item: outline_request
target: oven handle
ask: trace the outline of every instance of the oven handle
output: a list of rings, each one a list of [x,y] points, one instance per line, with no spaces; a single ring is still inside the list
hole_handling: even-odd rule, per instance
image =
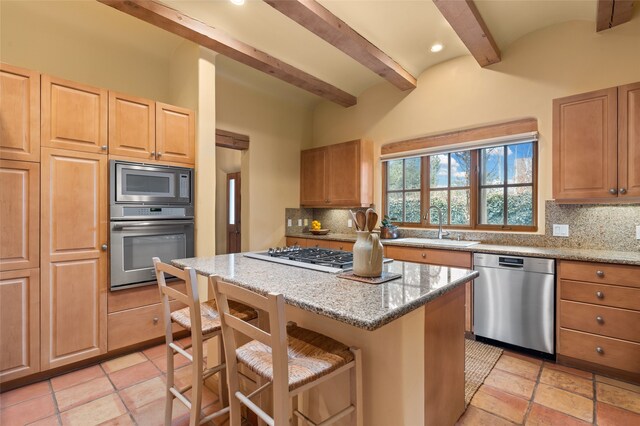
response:
[[[195,221],[189,220],[167,220],[163,221],[143,222],[128,222],[125,224],[113,224],[112,229],[117,231],[122,230],[140,228],[148,229],[150,228],[171,226],[182,225],[193,225]]]

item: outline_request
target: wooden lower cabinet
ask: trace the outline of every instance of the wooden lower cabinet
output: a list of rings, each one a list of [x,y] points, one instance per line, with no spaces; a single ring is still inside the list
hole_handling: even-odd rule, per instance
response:
[[[346,241],[331,240],[325,239],[315,239],[309,238],[309,239],[294,237],[286,237],[286,246],[292,246],[297,245],[301,247],[318,248],[324,248],[333,250],[352,251],[353,249],[354,243]]]
[[[0,272],[0,383],[2,383],[36,373],[40,371],[40,285],[39,268]]]
[[[42,148],[42,175],[41,210],[41,362],[43,370],[62,366],[103,354],[107,348],[107,158],[103,155],[56,149]]]
[[[286,246],[294,246],[296,245],[302,247],[307,247],[307,244],[308,240],[304,238],[290,237],[286,237]]]
[[[564,364],[584,368],[625,379],[640,381],[640,266],[604,264],[586,262],[558,261],[557,343],[558,361]]]

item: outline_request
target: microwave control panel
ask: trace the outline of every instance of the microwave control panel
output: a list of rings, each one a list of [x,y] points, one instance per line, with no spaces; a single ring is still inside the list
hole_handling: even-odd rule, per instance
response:
[[[180,181],[179,190],[179,197],[182,198],[186,198],[186,199],[190,198],[189,190],[190,184],[190,179],[189,174],[183,173],[182,172],[179,176],[179,183]]]
[[[156,216],[163,217],[167,216],[176,217],[186,217],[186,209],[178,207],[124,207],[123,209],[124,217],[138,217],[142,216],[151,217]]]

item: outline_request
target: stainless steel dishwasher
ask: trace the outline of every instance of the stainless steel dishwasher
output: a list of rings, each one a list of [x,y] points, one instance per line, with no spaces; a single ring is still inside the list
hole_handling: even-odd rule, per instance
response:
[[[475,279],[473,291],[474,299],[474,335],[550,354],[555,354],[554,338],[555,288],[555,261],[551,259],[509,256],[477,253],[474,257],[474,268],[481,274]]]

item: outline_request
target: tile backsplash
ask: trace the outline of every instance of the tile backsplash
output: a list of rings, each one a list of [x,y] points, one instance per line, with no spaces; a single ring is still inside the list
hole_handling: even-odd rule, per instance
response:
[[[582,204],[576,205],[558,204],[550,200],[545,203],[545,234],[528,234],[503,232],[451,231],[455,239],[459,234],[461,239],[481,241],[488,244],[578,248],[589,249],[602,249],[626,251],[640,251],[640,241],[635,238],[635,229],[640,223],[640,204],[624,205],[592,205]],[[350,217],[348,209],[286,209],[285,226],[287,217],[293,220],[293,227],[285,227],[288,233],[306,232],[308,228],[297,226],[297,219],[319,220],[324,228],[329,228],[334,233],[354,233],[356,229],[347,227],[347,221]],[[401,228],[400,237],[415,237],[436,238],[437,232],[433,230]],[[569,225],[569,237],[553,237],[553,224]]]

